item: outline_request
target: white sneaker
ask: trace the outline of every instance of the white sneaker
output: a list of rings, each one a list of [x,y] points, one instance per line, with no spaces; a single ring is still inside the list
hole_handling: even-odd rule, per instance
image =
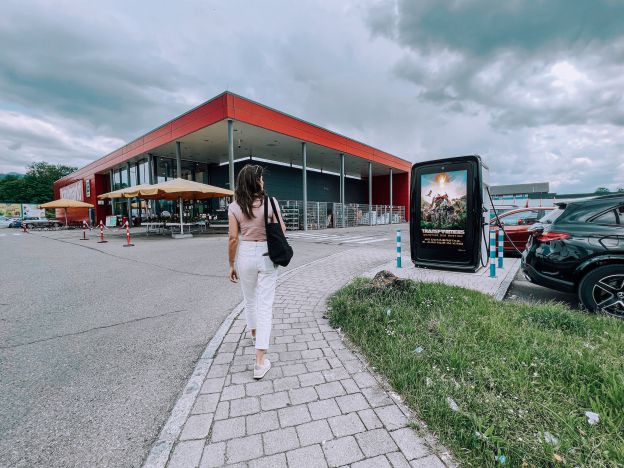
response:
[[[271,368],[271,364],[269,360],[265,358],[264,361],[264,365],[261,366],[257,364],[254,367],[254,376],[253,374],[254,379],[259,379],[263,378],[270,369]]]

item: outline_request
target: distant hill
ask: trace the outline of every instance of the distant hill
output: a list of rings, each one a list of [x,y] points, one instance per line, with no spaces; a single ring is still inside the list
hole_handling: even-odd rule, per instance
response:
[[[25,174],[18,173],[14,172],[9,172],[11,173],[0,173],[0,180],[2,180],[8,176],[16,176],[19,178],[23,177]]]

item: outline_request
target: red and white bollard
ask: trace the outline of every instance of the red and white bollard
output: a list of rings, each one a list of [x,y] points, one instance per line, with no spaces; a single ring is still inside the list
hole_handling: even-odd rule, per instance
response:
[[[89,240],[86,235],[86,232],[88,228],[88,226],[85,220],[83,220],[83,237],[79,240]]]
[[[99,239],[98,243],[104,243],[108,242],[104,239],[104,226],[102,221],[101,219],[99,224],[100,230],[100,241]]]
[[[123,247],[127,247],[134,246],[133,242],[132,244],[131,242],[130,229],[128,221],[126,221],[125,226],[126,230],[126,234],[127,244],[124,244]]]
[[[27,233],[29,232],[28,230],[28,226],[26,222],[22,221],[22,225],[21,226],[23,230],[23,233]]]

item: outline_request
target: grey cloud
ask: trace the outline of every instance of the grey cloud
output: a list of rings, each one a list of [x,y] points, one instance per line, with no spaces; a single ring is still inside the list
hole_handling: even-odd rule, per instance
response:
[[[50,118],[43,120],[31,117],[15,112],[5,112],[0,109],[0,172],[13,171],[22,172],[29,163],[45,160],[49,162],[80,166],[105,153],[108,148],[114,145],[118,146],[122,144],[122,139],[110,139],[92,134],[91,127],[83,127],[78,123],[60,121]]]
[[[474,0],[447,2],[383,2],[369,14],[369,24],[374,34],[382,34],[408,49],[395,66],[396,75],[420,87],[420,99],[441,103],[474,102],[490,109],[494,126],[504,127],[554,124],[611,123],[619,126],[624,120],[624,65],[621,58],[624,54],[624,2],[499,2]],[[379,14],[383,8],[387,14]]]
[[[574,0],[527,1],[517,0],[508,1],[490,0],[422,0],[418,1],[400,0],[396,1],[385,1],[371,11],[368,21],[375,32],[392,36],[405,45],[437,49],[444,47],[465,51],[477,55],[488,55],[507,48],[539,53],[549,48],[564,49],[582,48],[591,43],[609,41],[623,33],[624,3],[611,0]]]
[[[473,0],[449,2],[392,2],[372,0],[302,0],[298,2],[232,0],[228,2],[186,1],[182,4],[155,0],[147,8],[135,2],[113,0],[100,4],[96,15],[91,4],[78,1],[4,0],[0,22],[0,164],[0,172],[19,170],[34,159],[81,166],[226,89],[414,161],[449,155],[480,153],[489,161],[493,184],[549,179],[558,190],[575,191],[620,183],[616,169],[622,162],[624,136],[621,132],[624,46],[614,8],[597,2],[596,20],[588,14],[580,29],[573,24],[580,11],[577,5],[564,17],[546,2],[484,2]],[[572,79],[558,79],[551,69],[558,64],[561,77],[571,73]]]
[[[149,90],[159,90],[163,93],[173,93],[186,77],[179,73],[173,73],[174,67],[165,59],[152,52],[148,44],[132,37],[124,24],[90,22],[95,29],[91,30],[75,18],[52,11],[56,6],[39,4],[40,11],[16,7],[12,12],[14,21],[6,22],[0,28],[0,41],[3,45],[0,56],[3,66],[0,70],[0,100],[31,108],[35,105],[38,112],[48,112],[60,116],[85,116],[91,125],[129,135],[142,125],[166,116],[168,110]],[[142,109],[145,113],[137,114],[135,109]]]

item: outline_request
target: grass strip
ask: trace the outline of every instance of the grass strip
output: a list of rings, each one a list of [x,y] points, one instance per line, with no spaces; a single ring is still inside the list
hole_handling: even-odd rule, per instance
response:
[[[624,466],[624,321],[602,316],[584,314],[554,303],[499,302],[481,293],[447,285],[404,281],[387,288],[375,288],[368,279],[358,279],[333,295],[329,302],[330,323],[348,336],[405,399],[407,403],[463,465],[473,466],[537,466]],[[598,413],[598,424],[589,424],[586,411]]]

